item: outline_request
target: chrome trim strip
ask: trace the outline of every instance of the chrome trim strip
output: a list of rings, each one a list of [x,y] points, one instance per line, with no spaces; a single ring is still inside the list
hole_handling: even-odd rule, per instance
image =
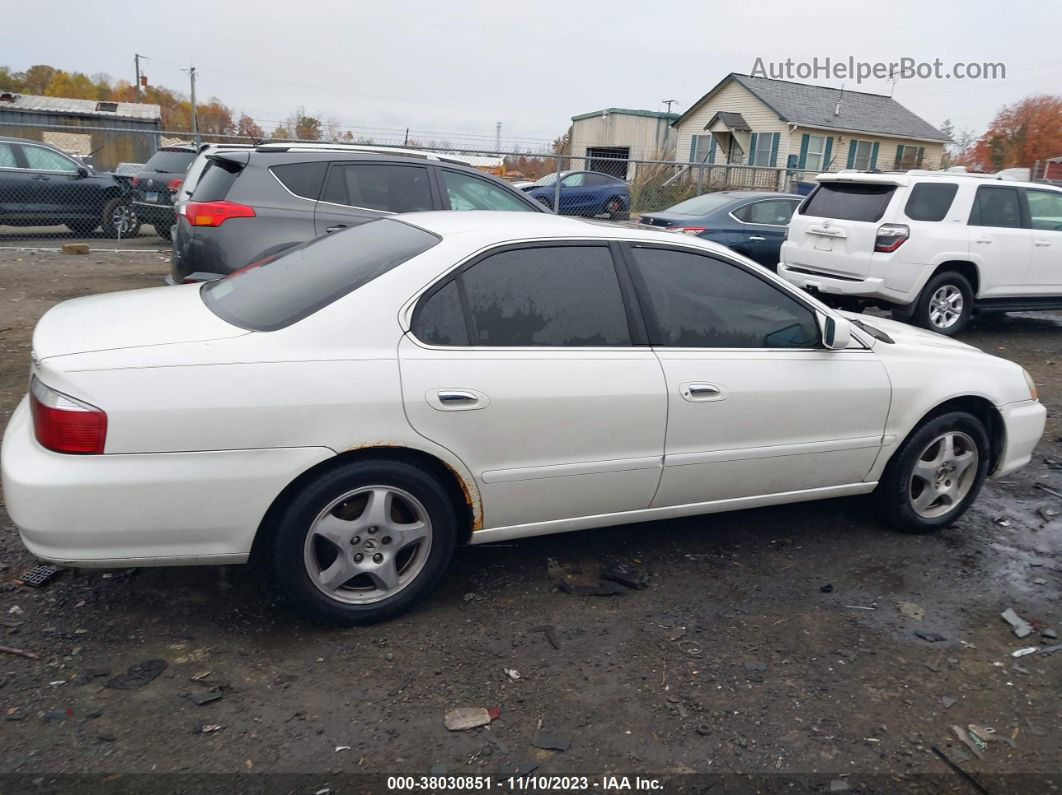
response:
[[[480,477],[485,484],[512,482],[557,477],[598,474],[659,468],[663,465],[661,455],[626,459],[619,459],[591,462],[572,463],[535,467],[526,467],[485,471]]]
[[[802,443],[700,452],[668,454],[664,458],[664,468],[699,464],[761,459],[797,455],[881,447],[882,437],[876,436]]]

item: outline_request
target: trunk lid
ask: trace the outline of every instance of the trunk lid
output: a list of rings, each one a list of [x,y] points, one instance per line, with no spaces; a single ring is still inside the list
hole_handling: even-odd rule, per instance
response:
[[[886,221],[890,204],[899,186],[895,181],[859,181],[851,180],[822,180],[819,186],[792,217],[788,230],[788,238],[782,248],[782,261],[786,266],[822,274],[856,278],[866,277],[870,273],[878,227]]]
[[[33,352],[39,361],[51,357],[91,352],[212,340],[241,336],[250,332],[225,322],[206,307],[199,294],[200,285],[142,289],[88,296],[63,302],[49,310],[37,324],[33,337]]]

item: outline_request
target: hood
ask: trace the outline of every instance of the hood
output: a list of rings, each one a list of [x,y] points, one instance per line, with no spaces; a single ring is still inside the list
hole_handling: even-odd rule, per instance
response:
[[[89,296],[63,302],[49,310],[37,324],[33,337],[33,352],[39,361],[49,357],[100,351],[201,341],[240,336],[250,333],[222,320],[205,306],[199,294],[200,284],[142,289]]]
[[[893,320],[879,317],[841,311],[841,315],[849,319],[877,329],[891,337],[896,344],[962,350],[974,352],[981,352],[976,347],[936,333]],[[887,343],[878,342],[877,345],[887,345]]]

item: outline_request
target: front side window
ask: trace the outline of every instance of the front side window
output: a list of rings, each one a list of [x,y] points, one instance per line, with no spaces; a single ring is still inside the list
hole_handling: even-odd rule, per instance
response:
[[[362,224],[337,234],[324,236],[237,271],[220,280],[207,283],[200,291],[206,306],[223,320],[237,326],[257,331],[272,331],[288,326],[316,312],[434,246],[440,241],[439,237],[415,226],[385,217]]]
[[[23,153],[26,159],[28,168],[36,170],[43,170],[70,173],[75,173],[79,170],[77,164],[70,159],[52,150],[41,147],[29,145],[22,145]]]
[[[714,258],[690,252],[635,246],[632,251],[636,274],[643,283],[659,338],[653,343],[673,347],[719,348],[819,348],[819,335],[815,315],[811,310],[766,281],[739,267]]]
[[[562,187],[579,187],[584,185],[586,178],[586,174],[582,172],[578,172],[565,177],[562,181]]]
[[[804,167],[808,170],[822,171],[826,170],[825,157],[825,147],[826,137],[817,135],[809,135]]]
[[[854,140],[851,142],[852,152],[851,163],[850,167],[859,170],[870,170],[872,166],[871,163],[872,159],[873,147],[872,143],[868,141],[862,141]]]
[[[958,185],[954,183],[938,183],[922,182],[916,184],[912,189],[904,210],[905,214],[913,220],[926,221],[941,221],[947,215],[958,189]]]
[[[333,164],[320,200],[342,205],[399,213],[429,210],[433,209],[429,184],[428,170],[424,167],[373,163]]]
[[[969,225],[990,227],[1013,228],[1023,228],[1018,192],[1017,188],[979,186],[976,193],[973,207],[969,220]]]
[[[469,175],[444,169],[441,173],[452,210],[530,211],[531,207],[505,190],[485,180]]]
[[[1062,231],[1062,193],[1054,191],[1026,189],[1025,194],[1027,198],[1032,228],[1040,230],[1057,231]]]
[[[734,212],[735,216],[745,223],[778,226],[787,226],[798,202],[794,200],[766,200],[748,204]]]
[[[541,246],[503,251],[486,257],[428,296],[415,310],[412,328],[414,335],[428,344],[468,345],[463,325],[472,330],[472,345],[518,347],[590,347],[631,345],[628,320],[611,254],[607,246],[591,245]],[[459,297],[463,290],[467,304],[468,318],[461,313]]]

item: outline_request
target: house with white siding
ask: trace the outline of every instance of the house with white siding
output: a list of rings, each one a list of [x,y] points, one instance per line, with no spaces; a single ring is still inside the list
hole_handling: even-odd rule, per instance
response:
[[[770,166],[813,172],[838,171],[842,169],[876,170],[939,169],[948,137],[890,97],[731,73],[704,95],[672,124],[679,159],[698,164]]]

